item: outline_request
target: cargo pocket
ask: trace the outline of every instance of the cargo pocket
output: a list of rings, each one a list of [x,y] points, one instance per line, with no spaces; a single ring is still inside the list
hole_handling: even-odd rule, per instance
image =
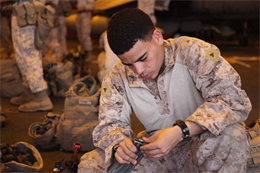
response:
[[[36,24],[36,14],[34,5],[31,3],[27,4],[24,5],[24,6],[27,13],[26,17],[27,21],[27,23],[28,25],[32,25]]]
[[[26,15],[26,11],[23,5],[16,5],[18,6],[14,6],[14,10],[17,17],[18,26],[22,27],[27,25]]]

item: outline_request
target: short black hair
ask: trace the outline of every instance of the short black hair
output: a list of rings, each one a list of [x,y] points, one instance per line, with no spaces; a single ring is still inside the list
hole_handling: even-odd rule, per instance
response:
[[[116,55],[120,55],[123,54],[131,49],[135,44],[138,40],[143,41],[150,41],[152,38],[153,31],[155,30],[155,27],[149,16],[142,11],[136,8],[128,8],[120,11],[114,14],[111,18],[108,24],[107,35],[109,45],[112,50]]]

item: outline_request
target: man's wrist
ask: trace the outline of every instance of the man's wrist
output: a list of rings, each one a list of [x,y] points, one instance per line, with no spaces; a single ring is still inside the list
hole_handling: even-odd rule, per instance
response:
[[[177,120],[175,124],[172,126],[177,126],[175,125],[179,126],[182,132],[182,136],[184,140],[185,139],[189,137],[190,136],[189,129],[185,122],[181,120]]]

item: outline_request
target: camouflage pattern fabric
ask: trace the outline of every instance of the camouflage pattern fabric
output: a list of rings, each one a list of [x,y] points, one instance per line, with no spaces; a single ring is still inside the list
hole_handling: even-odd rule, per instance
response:
[[[58,23],[57,28],[59,29],[54,29],[58,31],[53,31],[53,33],[49,35],[50,43],[50,45],[53,39],[57,45],[57,43],[59,44],[59,48],[63,55],[64,54],[65,54],[67,50],[66,49],[66,35],[67,33],[66,20],[65,16],[60,11],[61,5],[60,1],[62,0],[47,0],[46,3],[51,3],[55,5],[55,6],[59,5],[57,6],[59,7],[55,8],[56,12],[57,15],[58,13]],[[50,46],[50,47],[53,51],[52,46]]]
[[[66,38],[67,30],[66,24],[66,20],[65,16],[59,16],[58,19],[59,20],[58,31],[59,37],[58,37],[60,45],[61,45],[61,48],[63,55],[66,54],[67,50]]]
[[[53,54],[55,58],[52,58],[56,60],[50,60],[50,62],[52,62],[54,64],[58,62],[61,62],[63,58],[63,51],[60,43],[59,42],[59,28],[60,27],[56,26],[52,28],[51,29],[51,30],[48,37],[48,46],[51,50],[52,52],[52,56]],[[49,57],[48,56],[48,55],[43,58],[51,58]]]
[[[249,143],[244,129],[241,125],[235,124],[225,129],[219,136],[215,136],[208,131],[200,135],[188,139],[181,142],[168,154],[158,159],[148,158],[150,157],[144,157],[138,165],[134,168],[132,172],[193,172],[246,172],[246,168],[247,164],[245,161],[247,159],[249,151]],[[105,154],[103,150],[99,148],[83,155],[81,158],[81,161],[78,167],[78,173],[93,172],[106,172],[108,165],[105,164]]]
[[[1,21],[0,28],[2,41],[2,45],[6,54],[10,56],[11,54],[12,49],[11,36],[11,31],[9,25],[8,17],[2,16],[1,15],[0,20]]]
[[[206,170],[210,170],[229,169],[234,170],[240,168],[246,161],[249,141],[244,135],[246,129],[237,128],[237,123],[246,120],[251,109],[251,104],[249,99],[244,90],[241,89],[241,83],[239,75],[225,59],[220,54],[219,50],[216,46],[195,38],[186,37],[164,40],[165,64],[165,70],[159,75],[157,80],[159,92],[151,91],[141,77],[136,74],[128,67],[123,65],[120,61],[115,64],[110,73],[103,81],[102,90],[100,101],[99,119],[100,123],[93,131],[93,139],[95,146],[105,151],[105,163],[110,164],[113,146],[125,139],[126,137],[133,138],[134,134],[131,128],[130,115],[133,109],[138,118],[144,126],[148,133],[171,127],[179,119],[195,122],[208,132],[209,137],[201,140],[205,140],[198,152],[199,164],[201,165],[205,164]],[[242,145],[245,147],[217,148],[222,141],[224,144],[235,143],[239,139],[240,143],[235,145]],[[210,160],[211,156],[215,166],[207,166],[206,160]],[[220,153],[221,157],[226,157],[222,161],[214,159],[217,155],[216,153]],[[235,136],[229,138],[225,137],[227,132]],[[240,153],[232,153],[236,151]],[[221,162],[225,159],[225,163]]]
[[[155,6],[155,0],[138,0],[138,8],[147,14],[151,19],[154,24],[155,26],[157,22],[157,19],[156,19],[154,10]]]
[[[16,16],[13,15],[11,19],[12,27],[12,35],[13,43],[15,54],[17,64],[23,76],[27,81],[32,92],[34,93],[42,91],[47,89],[47,84],[44,79],[43,77],[42,58],[41,52],[35,48],[34,39],[35,41],[35,32],[36,26],[34,25],[27,26],[23,27],[19,27],[18,25]]]
[[[78,8],[79,13],[77,15],[76,22],[76,26],[78,37],[79,40],[84,51],[91,51],[92,49],[92,43],[90,35],[91,31],[91,20],[92,16],[91,12],[94,8],[94,0],[78,0],[78,5],[84,6],[84,10],[79,10]]]

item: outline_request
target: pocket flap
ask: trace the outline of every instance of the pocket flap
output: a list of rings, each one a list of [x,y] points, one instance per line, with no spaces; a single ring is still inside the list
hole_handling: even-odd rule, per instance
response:
[[[18,6],[14,6],[15,14],[16,12],[17,16],[25,16],[26,12],[23,5],[16,5]]]
[[[24,6],[26,10],[28,16],[29,15],[34,15],[35,13],[35,8],[33,4],[31,3],[27,4],[24,5]]]

